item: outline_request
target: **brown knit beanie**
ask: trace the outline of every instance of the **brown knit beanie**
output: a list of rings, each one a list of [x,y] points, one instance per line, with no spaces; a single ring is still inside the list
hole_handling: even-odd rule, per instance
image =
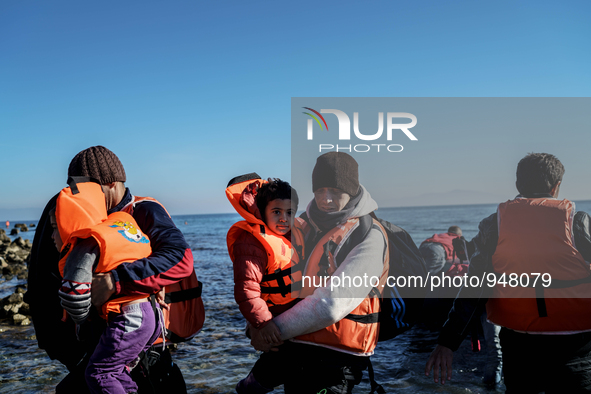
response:
[[[326,187],[337,188],[345,192],[351,196],[355,196],[358,192],[359,188],[358,169],[358,164],[352,156],[343,152],[328,152],[318,157],[312,174],[313,192],[321,188]]]
[[[78,153],[72,160],[68,169],[68,176],[85,176],[95,178],[103,185],[115,182],[126,182],[126,174],[122,164],[116,155],[108,149],[102,146],[95,146],[86,149]]]

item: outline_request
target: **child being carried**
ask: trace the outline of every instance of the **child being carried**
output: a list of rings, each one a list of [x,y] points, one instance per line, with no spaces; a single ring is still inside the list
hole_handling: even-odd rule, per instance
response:
[[[255,173],[231,179],[226,191],[228,198],[236,210],[245,220],[235,223],[228,232],[227,239],[228,250],[234,265],[234,294],[240,310],[251,326],[260,330],[261,336],[270,344],[281,342],[279,330],[271,319],[297,303],[301,281],[301,268],[297,265],[303,261],[303,235],[298,223],[294,219],[297,211],[298,199],[297,192],[286,182],[276,179],[263,180]],[[280,346],[276,352],[263,353],[247,377],[239,382],[236,387],[237,393],[266,393],[284,382],[289,369],[285,365],[290,361],[286,349],[287,343]]]
[[[81,326],[89,317],[91,310],[91,286],[93,273],[109,272],[121,264],[149,256],[151,252],[149,240],[140,230],[132,216],[124,212],[117,212],[107,215],[105,197],[100,185],[88,179],[69,178],[70,187],[64,188],[59,194],[55,210],[50,211],[50,218],[54,231],[52,236],[57,248],[61,251],[59,267],[63,279],[59,294],[62,306],[76,324],[78,334]],[[159,306],[149,294],[136,294],[109,299],[99,311],[99,316],[107,321],[107,327],[102,334],[85,371],[86,382],[91,392],[129,393],[137,391],[138,387],[131,377],[130,372],[139,359],[140,352],[148,350],[161,333],[162,320]]]

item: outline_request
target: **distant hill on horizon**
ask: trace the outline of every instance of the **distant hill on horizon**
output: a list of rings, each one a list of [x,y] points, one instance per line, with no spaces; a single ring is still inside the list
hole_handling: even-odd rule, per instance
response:
[[[417,196],[394,199],[391,198],[387,201],[377,199],[378,205],[383,208],[392,208],[442,206],[465,205],[492,204],[497,204],[508,200],[514,198],[516,194],[511,196],[505,196],[497,194],[457,189],[447,192],[422,194]],[[40,207],[38,208],[18,208],[12,209],[0,208],[0,224],[3,224],[7,219],[11,222],[15,222],[19,221],[26,222],[30,221],[37,222],[44,208]],[[227,211],[223,212],[179,213],[172,213],[172,216],[203,215],[218,214],[237,214],[230,206]],[[298,214],[304,211],[307,202],[303,204],[300,201],[300,207]],[[591,199],[572,199],[576,202],[591,201]]]
[[[490,193],[467,190],[456,189],[448,192],[436,193],[427,193],[407,198],[391,199],[389,203],[378,200],[378,205],[387,208],[415,207],[430,206],[474,205],[487,204],[497,204],[514,198],[518,192],[510,196],[506,196],[499,194]],[[573,199],[574,202],[591,201],[588,199],[583,200],[579,199]]]
[[[389,201],[377,201],[379,206],[390,207],[430,206],[461,205],[486,204],[500,203],[516,196],[504,196],[500,194],[495,194],[470,190],[465,190],[457,189],[452,191],[437,193],[429,193],[421,194],[416,196],[399,198],[390,198]]]

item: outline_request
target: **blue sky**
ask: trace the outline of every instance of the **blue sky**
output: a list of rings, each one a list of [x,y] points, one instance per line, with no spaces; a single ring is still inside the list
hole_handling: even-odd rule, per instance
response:
[[[135,194],[152,196],[162,201],[173,214],[227,212],[231,210],[222,192],[229,178],[249,171],[290,180],[290,105],[292,97],[584,97],[591,89],[591,52],[589,48],[591,5],[588,1],[556,2],[543,1],[453,2],[430,1],[410,2],[287,2],[253,1],[187,2],[131,1],[120,2],[16,1],[0,2],[0,219],[35,219],[48,199],[65,185],[67,165],[76,152],[93,145],[105,145],[119,156],[127,171],[128,185]],[[513,144],[526,154],[532,135],[515,135]],[[557,139],[553,147],[579,143]],[[576,158],[576,165],[589,166],[584,156]],[[583,191],[573,197],[591,199]]]

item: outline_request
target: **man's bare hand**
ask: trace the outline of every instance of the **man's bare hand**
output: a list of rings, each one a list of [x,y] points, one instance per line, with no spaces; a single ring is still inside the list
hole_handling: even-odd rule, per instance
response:
[[[249,332],[251,339],[251,345],[257,350],[266,352],[271,351],[278,351],[277,346],[283,344],[283,341],[277,342],[268,343],[263,335],[261,331],[251,326],[249,328]],[[273,322],[269,323],[274,325]]]
[[[156,294],[156,302],[163,308],[167,310],[169,310],[169,305],[165,303],[165,288],[163,288],[157,293]]]
[[[431,354],[426,364],[425,373],[428,377],[432,368],[434,371],[433,377],[435,382],[438,383],[439,381],[440,371],[441,369],[441,384],[445,384],[446,380],[450,382],[452,375],[452,369],[453,351],[445,346],[438,345]]]
[[[115,282],[111,273],[107,272],[108,273],[98,273],[94,274],[91,287],[91,299],[92,305],[98,309],[100,309],[103,305],[115,292]]]

